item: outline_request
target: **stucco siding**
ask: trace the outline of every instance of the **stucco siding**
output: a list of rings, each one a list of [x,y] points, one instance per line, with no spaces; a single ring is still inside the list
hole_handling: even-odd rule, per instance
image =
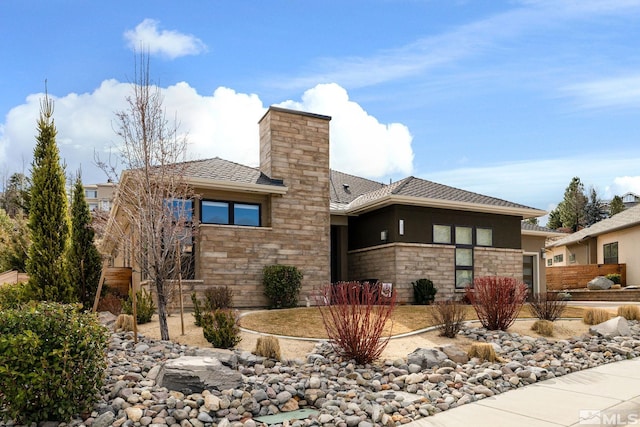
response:
[[[614,242],[618,242],[618,263],[622,264],[626,264],[627,285],[640,285],[640,264],[639,260],[640,254],[640,226],[609,233],[598,236],[597,241],[597,255],[598,263],[604,263],[603,245]]]

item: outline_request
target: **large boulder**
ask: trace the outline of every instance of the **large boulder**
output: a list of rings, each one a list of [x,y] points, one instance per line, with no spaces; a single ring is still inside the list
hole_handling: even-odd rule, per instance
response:
[[[468,353],[460,348],[454,345],[450,344],[451,345],[447,345],[439,347],[442,352],[446,354],[449,359],[456,363],[461,364],[467,363],[469,360]]]
[[[614,283],[614,282],[607,278],[603,276],[597,276],[589,282],[588,281],[587,288],[590,290],[606,290],[611,288]]]
[[[438,349],[432,348],[418,348],[411,353],[407,357],[407,362],[409,365],[413,364],[421,366],[421,369],[426,369],[431,368],[435,366],[439,366],[444,360],[448,359],[448,355]]]
[[[610,338],[618,336],[630,336],[631,332],[627,321],[623,316],[619,316],[606,321],[601,323],[597,325],[590,327],[589,332],[592,335],[597,335],[601,336],[605,338]]]
[[[161,387],[165,387],[170,390],[186,392],[186,394],[199,393],[206,389],[213,389],[223,390],[239,388],[242,384],[242,377],[240,373],[223,365],[218,359],[212,357],[202,356],[184,356],[166,361],[160,369],[157,379],[157,384]]]

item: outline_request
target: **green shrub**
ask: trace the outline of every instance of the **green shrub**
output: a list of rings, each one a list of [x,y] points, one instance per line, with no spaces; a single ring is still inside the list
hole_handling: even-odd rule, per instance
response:
[[[264,266],[263,273],[263,278],[264,292],[269,300],[270,308],[290,308],[298,306],[299,292],[300,292],[303,275],[295,266],[276,265]]]
[[[202,318],[204,310],[203,305],[197,298],[197,296],[195,292],[194,291],[191,295],[191,299],[193,304],[193,311],[194,309],[193,315],[195,319],[194,322],[195,326],[200,327],[202,326]]]
[[[14,309],[18,308],[23,304],[32,300],[30,291],[27,283],[18,283],[16,284],[6,284],[0,285],[0,310],[5,309]]]
[[[142,324],[150,322],[155,311],[155,305],[152,297],[150,293],[144,289],[141,289],[136,292],[136,314],[137,324]],[[133,299],[131,291],[129,291],[129,297],[122,303],[122,312],[126,314],[133,315],[132,302]]]
[[[610,273],[612,274],[607,274],[605,277],[610,280],[615,284],[621,284],[621,274],[617,273]]]
[[[106,351],[109,334],[94,314],[79,313],[79,306],[43,302],[27,305],[22,308],[0,311],[0,391],[0,413],[7,420],[12,419],[22,424],[44,421],[68,421],[75,414],[91,410],[104,381],[104,374],[107,366]]]
[[[426,305],[430,304],[434,301],[437,290],[434,285],[432,281],[428,279],[423,278],[411,283],[413,286],[415,303],[421,305]]]
[[[226,286],[221,287],[212,287],[208,288],[204,291],[205,299],[203,302],[198,299],[195,292],[191,293],[191,298],[193,305],[195,321],[194,322],[195,326],[202,327],[202,317],[204,313],[213,311],[217,309],[227,309],[233,307],[232,298],[233,300],[233,292]]]
[[[215,311],[205,313],[202,317],[202,323],[204,338],[216,348],[230,349],[236,346],[241,340],[237,313],[228,309],[216,309]]]

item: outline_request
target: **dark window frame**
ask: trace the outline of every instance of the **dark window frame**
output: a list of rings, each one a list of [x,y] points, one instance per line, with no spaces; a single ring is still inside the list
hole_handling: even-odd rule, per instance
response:
[[[470,285],[473,285],[475,262],[475,247],[493,247],[493,227],[480,226],[434,223],[432,226],[432,244],[451,245],[455,246],[453,263],[454,265],[454,288],[457,290],[464,290],[468,285],[463,286],[458,284],[458,272],[471,271]],[[450,241],[446,243],[435,241],[435,227],[438,226],[449,227],[450,233]],[[471,229],[471,243],[467,243],[461,244],[456,241],[456,228],[467,228]],[[457,265],[457,251],[460,249],[471,249],[471,265]],[[478,244],[478,229],[487,230],[491,231],[491,245]]]
[[[232,225],[246,227],[262,227],[262,204],[260,203],[237,201],[233,201],[217,199],[202,199],[200,202],[200,221],[202,224],[217,225]],[[207,203],[206,202],[223,203],[227,204],[227,212],[228,222],[205,222],[203,219],[203,203]],[[239,205],[256,206],[258,209],[258,225],[236,224],[235,221],[235,205]]]
[[[617,241],[606,244],[603,244],[603,260],[604,264],[618,264],[619,258],[619,246]],[[615,247],[615,256],[612,255],[613,250]],[[608,252],[608,257],[607,255]]]

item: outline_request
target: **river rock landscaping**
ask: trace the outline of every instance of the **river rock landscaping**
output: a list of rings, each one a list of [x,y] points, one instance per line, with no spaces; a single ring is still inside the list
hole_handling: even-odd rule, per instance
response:
[[[589,335],[563,340],[535,338],[507,332],[493,331],[467,325],[460,333],[480,342],[492,343],[500,360],[492,363],[475,358],[468,360],[466,353],[451,346],[434,349],[418,349],[405,358],[361,366],[338,358],[328,343],[322,342],[303,360],[273,361],[241,350],[221,352],[215,349],[203,349],[141,337],[136,344],[131,333],[113,333],[108,352],[109,365],[101,397],[91,414],[84,414],[67,423],[45,422],[44,427],[64,426],[115,427],[145,426],[158,427],[254,427],[268,424],[278,427],[328,426],[349,427],[399,426],[435,413],[547,379],[603,364],[640,356],[640,325],[635,321],[628,321],[629,335],[616,337],[613,333]],[[239,373],[239,385],[233,389],[171,390],[157,384],[163,362],[185,356],[215,358],[228,368]],[[281,418],[267,418],[280,413]]]

